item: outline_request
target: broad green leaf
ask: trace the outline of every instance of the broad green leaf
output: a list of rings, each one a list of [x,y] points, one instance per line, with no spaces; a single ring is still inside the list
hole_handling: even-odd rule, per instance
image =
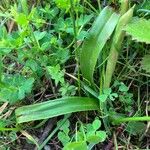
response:
[[[99,119],[95,119],[92,124],[92,125],[94,129],[94,130],[98,130],[101,126],[101,121]]]
[[[86,24],[93,18],[93,14],[87,15],[83,15],[81,14],[80,18],[77,20],[76,21],[78,25],[78,26],[82,26]]]
[[[146,70],[145,71],[150,73],[150,55],[145,55],[147,56],[144,56],[142,61],[141,62],[142,69]]]
[[[82,141],[78,142],[72,142],[67,144],[63,149],[64,150],[87,150],[87,145],[85,141]]]
[[[126,26],[125,30],[129,36],[130,35],[131,35],[133,40],[135,40],[139,42],[144,42],[148,44],[150,44],[150,20],[148,20],[141,18],[137,18],[133,19],[131,23],[130,23]]]
[[[16,118],[18,123],[28,122],[31,121],[44,119],[51,118],[57,116],[66,114],[74,112],[84,111],[93,110],[97,110],[99,109],[98,100],[86,97],[65,97],[67,98],[62,98],[48,101],[36,104],[25,106],[21,107],[16,109]]]
[[[19,13],[17,9],[17,7],[15,4],[14,7],[11,7],[11,14],[14,18],[14,20],[15,20],[18,25],[19,23],[19,25],[24,27],[28,25],[29,21],[27,17],[24,13]]]
[[[87,134],[89,135],[91,131],[93,132],[94,131],[95,132],[93,128],[93,126],[90,122],[89,124],[86,124]]]
[[[110,100],[114,101],[115,99],[116,97],[117,99],[118,95],[117,93],[113,93],[109,95]]]
[[[104,8],[96,20],[91,29],[87,38],[86,38],[82,48],[80,59],[81,70],[84,78],[93,83],[93,77],[94,69],[96,65],[97,60],[99,56],[99,55],[107,41],[110,37],[114,30],[120,16],[113,12],[113,10],[108,7],[107,7],[105,8]]]
[[[97,143],[101,142],[101,137],[100,137],[96,135],[92,135],[87,137],[87,141],[90,143],[99,144]]]
[[[87,136],[87,141],[90,143],[95,143],[96,144],[100,142],[104,142],[106,139],[107,135],[105,131],[97,131],[95,135],[95,133]]]
[[[107,88],[103,90],[103,93],[107,95],[110,95],[112,91],[112,89],[111,88]]]

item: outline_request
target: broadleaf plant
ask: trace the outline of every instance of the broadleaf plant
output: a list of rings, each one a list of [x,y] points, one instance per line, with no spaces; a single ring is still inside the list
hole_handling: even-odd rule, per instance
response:
[[[137,42],[143,42],[147,44],[150,44],[150,20],[148,20],[141,18],[134,18],[125,28],[126,33],[131,36],[133,37],[131,38]],[[142,62],[141,60],[141,65],[142,69],[149,73],[150,71],[150,55],[145,55],[143,58]]]
[[[18,124],[19,123],[25,122],[42,119],[50,118],[56,116],[79,111],[94,110],[98,110],[99,105],[97,99],[90,98],[86,97],[87,98],[81,97],[65,97],[61,99],[57,99],[50,101],[44,102],[37,104],[26,106],[21,107],[16,109],[16,115]],[[98,56],[100,52],[104,46],[106,42],[110,37],[114,30],[116,25],[119,18],[119,15],[112,10],[111,8],[107,7],[100,13],[100,14],[94,25],[91,30],[87,41],[85,41],[85,51],[82,50],[82,53],[80,58],[81,64],[81,69],[83,73],[85,76],[84,77],[92,82],[94,69],[97,61]],[[63,76],[64,74],[60,69],[60,65],[55,65],[57,66],[49,66],[48,65],[47,70],[50,75],[55,81],[56,85],[60,82],[62,84],[64,84],[64,80]],[[92,62],[92,58],[91,60],[90,58],[91,54],[94,58],[94,62],[91,66],[87,64],[90,59],[91,61],[89,62]],[[90,77],[85,77],[89,75],[84,71],[89,71],[88,74],[90,71]],[[92,48],[95,48],[96,45],[96,47],[95,51],[91,51]],[[90,70],[84,67],[89,66],[90,66]],[[84,55],[87,55],[88,53],[88,57],[84,57]],[[86,51],[86,47],[88,48],[88,52]],[[96,32],[98,28],[99,32]],[[91,37],[93,39],[91,42]],[[91,43],[95,42],[96,39],[96,43]],[[103,20],[103,22],[100,21]]]
[[[101,126],[101,121],[97,118],[96,117],[92,123],[85,124],[80,121],[76,123],[76,130],[74,134],[72,135],[70,132],[70,124],[69,120],[66,121],[63,126],[59,129],[60,131],[58,133],[58,137],[61,142],[63,146],[63,150],[68,150],[72,149],[75,150],[77,149],[90,150],[98,143],[102,142],[106,140],[107,136],[106,132],[102,130],[100,130]],[[61,122],[62,120],[61,120],[57,123],[57,127]]]
[[[88,37],[86,38],[82,48],[80,59],[81,71],[83,75],[83,77],[89,81],[90,81],[92,85],[94,83],[93,76],[93,75],[97,60],[99,57],[100,53],[113,32],[116,26],[117,25],[117,29],[116,27],[114,42],[112,39],[112,45],[111,54],[113,57],[113,50],[116,54],[117,52],[117,57],[115,57],[115,63],[114,62],[112,62],[113,68],[110,73],[110,77],[108,81],[106,81],[108,86],[106,89],[109,89],[110,81],[112,80],[110,80],[114,71],[115,64],[117,60],[118,56],[118,51],[121,47],[121,42],[119,42],[120,39],[123,40],[124,36],[124,31],[122,31],[123,28],[128,22],[132,17],[134,7],[130,8],[129,10],[125,9],[122,16],[121,17],[117,14],[111,9],[112,8],[107,7],[102,10],[102,11],[96,20],[94,24],[89,33]],[[61,99],[57,99],[32,105],[24,106],[16,109],[16,115],[18,124],[19,123],[49,118],[65,114],[79,111],[94,110],[101,110],[102,111],[102,115],[104,115],[108,114],[105,102],[108,96],[112,101],[116,96],[117,98],[117,93],[107,93],[107,92],[103,94],[105,94],[105,98],[103,103],[98,103],[98,97],[96,99],[85,97],[65,97]],[[54,67],[51,66],[47,67],[49,73],[55,81],[57,85],[60,81],[60,83],[64,83],[64,79],[62,78],[63,74],[61,74],[60,67],[57,65]],[[100,88],[100,94],[95,93],[97,94],[96,95],[101,95],[103,90],[103,86],[101,87]],[[108,129],[106,123],[106,119],[104,122],[106,128]],[[111,56],[110,62],[108,58],[109,63],[113,60]],[[100,81],[103,82],[105,86],[107,84],[103,81]],[[105,69],[111,71],[108,69],[112,66],[108,66],[110,67]],[[53,73],[53,68],[55,72],[56,71],[54,75]],[[120,21],[118,25],[117,24],[119,19],[119,21]],[[126,122],[127,121],[129,120],[125,118]],[[126,1],[126,4],[128,4],[128,1]],[[128,12],[124,12],[125,10]],[[56,75],[58,74],[59,76]],[[99,108],[100,105],[100,109]]]
[[[125,28],[125,30],[127,34],[132,36],[132,39],[138,42],[144,42],[148,44],[150,44],[150,31],[149,33],[150,29],[150,20],[148,20],[141,18],[134,18]]]
[[[106,145],[100,143],[105,141],[108,134],[108,147],[118,149],[118,145],[124,147],[139,148],[140,144],[136,147],[134,143],[130,143],[130,135],[127,143],[125,139],[120,140],[120,127],[126,132],[127,136],[121,136],[124,138],[128,137],[128,133],[134,135],[145,132],[140,138],[142,139],[147,134],[150,118],[148,115],[149,108],[147,100],[148,90],[149,57],[146,53],[149,47],[149,21],[143,18],[149,18],[150,11],[148,9],[149,0],[144,0],[139,11],[138,5],[130,7],[136,1],[124,0],[117,1],[110,0],[106,3],[110,6],[103,8],[105,4],[106,0],[86,0],[82,1],[78,0],[60,0],[42,1],[38,0],[33,3],[27,0],[9,1],[1,0],[0,13],[0,93],[0,132],[0,149],[13,149],[18,143],[18,137],[21,144],[25,142],[25,145],[17,145],[16,149],[26,149],[25,139],[27,143],[35,144],[38,150],[47,149],[51,149],[51,143],[47,144],[51,139],[59,131],[57,138],[52,139],[66,150],[75,149],[89,150],[97,148],[104,149]],[[71,113],[82,111],[94,111],[94,113],[80,113],[80,115],[73,115],[70,119]],[[142,67],[138,68],[140,60],[134,58],[143,54],[146,55],[141,62]],[[136,43],[132,45],[131,37],[137,42],[144,42],[144,44]],[[116,124],[124,124],[114,131]],[[133,18],[133,12],[142,18]],[[112,136],[114,143],[114,147],[109,141]],[[19,131],[25,138],[20,139]],[[60,120],[60,115],[64,115],[64,119]],[[143,128],[143,130],[136,132],[136,128],[138,129]],[[141,73],[143,68],[147,73]],[[112,85],[113,79],[117,81]],[[36,131],[40,134],[33,135]],[[122,5],[118,8],[120,1]],[[133,90],[133,94],[128,91]],[[146,111],[141,110],[146,107]],[[146,90],[143,93],[144,86]],[[106,130],[100,130],[101,127]],[[29,132],[33,129],[35,132]],[[91,118],[96,115],[95,119]],[[144,78],[140,76],[148,76]],[[118,60],[120,54],[121,58]],[[145,115],[144,117],[138,117]]]
[[[34,78],[26,78],[20,75],[16,75],[18,74],[11,76],[5,76],[3,80],[2,78],[2,82],[1,85],[4,85],[0,87],[0,101],[5,101],[5,102],[7,101],[12,104],[13,103],[14,103],[25,98],[26,94],[27,94],[31,93],[34,81]]]

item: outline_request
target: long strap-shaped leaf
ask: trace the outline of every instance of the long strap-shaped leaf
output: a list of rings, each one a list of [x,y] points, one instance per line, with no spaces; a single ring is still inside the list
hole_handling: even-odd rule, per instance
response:
[[[67,98],[62,98],[48,101],[36,104],[21,107],[17,109],[16,108],[15,114],[16,112],[16,118],[18,123],[28,122],[31,121],[44,119],[51,118],[57,116],[66,114],[74,112],[84,111],[93,110],[98,110],[99,108],[98,100],[86,97],[65,97]]]
[[[118,22],[115,33],[113,37],[113,42],[112,40],[111,48],[109,53],[109,57],[108,57],[106,69],[105,80],[104,86],[105,88],[109,88],[112,78],[112,76],[114,72],[118,58],[122,43],[125,35],[125,31],[123,29],[128,23],[131,19],[133,15],[134,7],[133,5],[133,7],[129,9],[126,13],[123,13],[125,14],[121,16]]]
[[[97,60],[99,56],[99,55],[107,41],[110,37],[114,30],[120,16],[113,12],[113,10],[108,7],[107,7],[105,8],[104,8],[96,20],[91,29],[89,35],[85,41],[83,45],[82,52],[81,50],[80,63],[81,71],[83,75],[83,77],[92,83],[93,83],[93,77],[94,69],[96,65]]]

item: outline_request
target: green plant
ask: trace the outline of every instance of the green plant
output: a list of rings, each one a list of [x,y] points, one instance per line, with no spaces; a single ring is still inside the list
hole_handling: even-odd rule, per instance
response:
[[[100,142],[106,141],[105,140],[107,136],[105,131],[102,131],[98,129],[101,127],[101,122],[98,118],[94,118],[96,119],[92,123],[86,124],[81,123],[83,122],[77,122],[76,125],[76,130],[74,135],[70,139],[69,133],[70,129],[69,128],[70,124],[69,120],[66,121],[60,129],[60,131],[58,133],[58,137],[59,139],[62,143],[64,147],[63,149],[66,150],[72,149],[74,150],[80,148],[85,149],[83,150],[88,150],[92,149],[94,145]],[[60,122],[56,123],[59,124],[59,123]],[[61,120],[60,121],[61,123]]]
[[[107,7],[100,13],[100,14],[99,18],[97,20],[94,24],[86,40],[82,50],[80,60],[81,66],[81,70],[83,74],[83,77],[88,80],[93,84],[93,74],[94,68],[96,64],[96,61],[99,55],[99,53],[102,49],[105,44],[112,33],[116,25],[119,18],[112,10]],[[116,29],[112,42],[113,47],[111,51],[109,52],[114,51],[118,56],[118,50],[116,50],[116,46],[118,45],[118,49],[120,49],[121,45],[121,41],[120,43],[119,39],[123,40],[124,34],[123,28],[129,21],[131,19],[134,7],[125,12],[122,12],[123,14],[120,18],[119,22]],[[103,110],[105,115],[108,114],[106,106],[106,100],[108,97],[114,101],[114,97],[118,97],[116,93],[111,93],[111,89],[105,90],[103,90],[104,94],[102,96],[101,89],[100,92],[100,97],[99,95],[100,103],[100,108],[103,113]],[[63,72],[60,71],[60,67],[58,65],[55,67],[48,67],[48,70],[50,74],[55,81],[57,86],[58,82],[59,82],[64,85]],[[28,116],[28,108],[29,106],[25,106],[25,110],[24,107],[16,109],[16,115],[20,117],[24,117],[23,113],[24,114]],[[129,94],[125,95],[120,95],[120,96],[123,102],[127,103],[131,101],[132,95]],[[44,103],[40,103],[42,104],[36,104],[32,106],[31,104],[30,108],[31,107],[35,108],[34,112],[35,110],[43,106],[44,109]],[[99,19],[100,21],[102,17],[106,18],[99,28],[99,32],[96,30],[99,23]],[[107,26],[111,26],[112,25],[111,31],[109,31],[109,33],[110,34],[105,34],[107,27]],[[122,91],[127,89],[121,84],[119,88],[121,92],[128,92],[126,91]],[[109,57],[108,57],[108,61],[113,60],[112,57],[110,53]],[[87,62],[88,64],[89,58],[93,65],[86,65]],[[104,40],[102,46],[98,45],[101,40]],[[38,116],[33,116],[34,120],[39,120]],[[46,115],[42,115],[41,114],[40,119],[44,119]],[[110,78],[114,72],[114,68],[110,73]],[[110,63],[114,65],[113,69],[117,60],[117,56],[114,63]],[[67,107],[62,113],[60,114],[66,113]],[[95,48],[95,51],[94,51],[90,51],[91,48]],[[109,86],[111,77],[110,80],[106,80],[108,84]],[[106,74],[107,72],[108,73],[107,70],[111,70],[106,67]],[[80,104],[80,100],[79,100],[75,103]],[[57,100],[54,100],[54,106],[56,102],[57,104]],[[71,103],[72,103],[70,100],[70,107],[73,107]],[[102,38],[106,35],[109,37]],[[105,88],[106,83],[106,82],[104,82],[104,86]],[[56,75],[52,73],[52,72],[56,72]],[[86,68],[91,66],[91,69]],[[93,108],[90,109],[96,108],[93,104]],[[126,17],[126,20],[122,19]],[[100,86],[100,89],[104,88]],[[92,104],[96,103],[97,100]],[[94,54],[92,56],[91,52]],[[83,99],[81,98],[76,98],[79,99]],[[116,45],[114,48],[114,44]],[[111,58],[110,60],[109,58],[110,56]],[[108,78],[108,74],[107,75],[107,79]],[[73,97],[70,99],[74,99]],[[66,97],[66,101],[67,103],[67,99]],[[123,98],[125,98],[125,100],[122,99]],[[50,102],[51,106],[52,102]],[[54,115],[58,115],[57,113]],[[94,52],[97,51],[97,53]],[[110,65],[107,66],[110,67]],[[59,109],[59,107],[56,108]],[[18,122],[23,122],[21,121],[20,121]],[[127,1],[126,4],[127,6]],[[49,116],[50,118],[50,113]]]
[[[132,39],[136,41],[137,42],[143,42],[147,44],[150,44],[150,36],[149,27],[150,21],[142,18],[137,18],[133,19],[131,23],[126,26],[125,30],[127,33],[128,34],[132,36]],[[149,72],[149,67],[150,59],[149,55],[145,55],[143,58],[143,60],[141,62],[141,67],[147,72]]]
[[[21,0],[9,2],[9,0],[5,2],[2,0],[0,8],[0,88],[0,149],[14,149],[13,147],[19,143],[23,143],[34,144],[40,150],[47,146],[51,146],[51,138],[56,135],[58,137],[53,139],[55,141],[59,140],[65,149],[90,149],[97,148],[97,144],[106,141],[106,147],[112,144],[108,142],[114,140],[114,148],[118,150],[118,145],[128,145],[123,147],[126,149],[138,149],[143,144],[135,145],[135,141],[140,135],[140,140],[148,133],[150,116],[148,116],[149,110],[148,102],[149,90],[149,45],[149,1],[145,0],[137,6],[130,7],[135,2],[127,0],[121,0],[120,2],[113,0],[105,1],[101,0],[93,1],[87,0],[83,1],[77,0],[67,0],[63,1],[59,0],[43,1],[30,2],[26,0]],[[57,121],[57,127],[52,121],[52,131],[46,130],[47,134],[41,142],[40,135],[42,130],[44,135],[47,123],[49,127],[49,118],[65,115],[64,119]],[[70,117],[71,113],[94,110],[94,112],[86,113],[86,123],[79,121],[81,116],[77,116],[77,120]],[[120,137],[120,132],[117,126],[124,129]],[[16,149],[27,149],[19,145]],[[140,61],[139,57],[143,57],[141,64],[139,68]],[[133,10],[136,17],[133,19]],[[72,123],[76,122],[75,128]],[[90,119],[93,123],[88,123]],[[98,117],[93,119],[96,114]],[[107,6],[103,8],[106,4],[111,6]],[[138,42],[143,42],[143,44],[137,43]],[[125,136],[121,136],[125,133]],[[106,140],[107,136],[109,140]]]
[[[36,104],[26,106],[22,106],[22,107],[16,109],[16,118],[18,123],[28,122],[30,121],[44,119],[51,118],[57,116],[66,114],[74,112],[92,110],[98,110],[98,102],[96,99],[85,97],[64,97],[66,98],[54,99],[56,100],[51,100],[44,102]]]
[[[116,100],[114,99],[118,97],[118,94],[116,93],[112,93],[112,89],[110,88],[106,89],[104,89],[103,92],[104,93],[98,96],[100,97],[98,97],[101,102],[105,102],[108,98],[113,101]]]
[[[56,116],[61,114],[65,114],[71,112],[87,110],[93,110],[97,109],[98,105],[96,107],[97,101],[98,100],[94,100],[92,103],[92,99],[79,97],[71,97],[73,98],[68,98],[65,99],[60,101],[60,105],[65,102],[64,109],[60,109],[59,105],[56,107],[58,110],[57,112],[55,108],[54,111],[57,113],[53,114],[52,113],[52,112],[47,106],[48,101],[40,104],[31,105],[31,108],[28,106],[23,107],[16,110],[16,114],[18,122],[21,123],[22,121],[30,121],[33,119],[35,120],[42,119],[48,118],[44,115],[47,113],[50,119],[50,115],[51,113],[51,117]],[[98,39],[97,44],[98,45],[99,45],[98,42],[101,42],[99,41],[104,40],[101,48],[101,50],[112,33],[116,25],[119,18],[119,16],[110,9],[107,6],[100,14],[99,18],[98,19],[95,23],[95,24],[91,30],[92,37],[89,37],[89,40],[93,37]],[[55,67],[48,67],[48,71],[57,84],[58,84],[59,81],[62,85],[64,83],[64,79],[62,78],[63,74],[60,70],[59,66],[58,65]],[[43,111],[44,109],[46,113],[44,114],[45,113],[38,115],[33,114],[32,118],[30,113],[29,115],[29,109],[32,111],[39,111],[39,114],[41,110],[40,107],[41,107]],[[96,29],[102,17],[106,17],[106,20],[102,23],[100,28],[99,31],[100,37],[96,31]],[[52,106],[52,107],[59,102],[56,100],[55,99],[53,104],[51,100],[50,102],[49,100],[49,107]],[[88,103],[89,107],[86,107],[81,105],[82,101],[86,106]],[[107,27],[110,27],[110,29],[109,33],[107,31]],[[84,99],[90,99],[89,104],[87,100],[85,102]],[[106,35],[107,35],[104,39],[102,37]],[[91,43],[91,41],[87,41],[87,43]],[[82,57],[85,55],[81,56],[81,60],[83,61]],[[60,111],[63,110],[62,112],[58,114],[59,111]],[[28,120],[25,119],[24,117],[28,118]],[[99,50],[98,47],[96,50],[100,51]],[[97,57],[99,56],[97,55],[93,55]],[[75,99],[78,99],[76,102]],[[108,34],[104,34],[107,32]],[[71,108],[75,108],[74,110]],[[55,73],[56,71],[56,74],[52,74]],[[93,45],[92,44],[91,49]],[[104,31],[103,29],[104,26]],[[68,99],[68,103],[67,100],[67,99]],[[102,27],[102,31],[101,29]]]
[[[116,30],[114,35],[112,44],[110,50],[107,62],[107,64],[105,78],[104,86],[105,88],[109,88],[112,78],[112,76],[114,72],[118,58],[120,50],[121,50],[121,44],[124,39],[125,33],[123,30],[123,29],[128,23],[131,19],[133,15],[134,7],[133,7],[128,10],[127,8],[129,7],[125,6],[129,4],[128,3],[128,1],[125,3],[127,3],[124,7],[127,7],[124,12],[122,12],[122,16],[121,16],[117,25]],[[122,4],[123,6],[124,4],[124,3]]]
[[[88,36],[84,42],[81,53],[80,60],[80,64],[82,73],[84,78],[91,82],[92,84],[94,83],[93,78],[94,71],[96,64],[98,58],[103,48],[107,41],[110,37],[114,30],[116,25],[119,18],[119,14],[118,16],[114,11],[107,7],[102,10],[102,11],[93,25],[90,31]],[[103,19],[103,23],[102,21]],[[108,30],[109,28],[109,32]],[[88,64],[90,65],[87,65]]]
[[[2,82],[1,84],[3,85],[0,91],[0,101],[9,101],[10,103],[14,103],[25,98],[25,95],[31,93],[32,87],[33,87],[34,79],[35,78],[27,78],[29,79],[22,77],[24,76],[19,75],[15,74],[17,75],[9,76],[5,75],[4,78],[0,79],[3,80],[0,82]]]
[[[119,16],[110,9],[107,7],[103,9],[98,18],[94,24],[88,36],[83,45],[83,48],[81,52],[80,62],[81,66],[81,70],[83,74],[83,77],[91,82],[91,84],[94,84],[93,77],[94,69],[99,55],[102,50],[108,39],[111,35],[116,25],[117,25],[114,36],[112,38],[112,47],[110,50],[109,56],[107,61],[106,72],[107,77],[104,77],[105,81],[99,81],[104,84],[104,87],[109,87],[112,76],[117,60],[118,56],[118,52],[121,47],[121,42],[123,39],[125,34],[123,30],[126,25],[131,19],[133,12],[134,7],[130,8],[127,12],[128,6],[128,2],[126,1],[125,5],[121,13],[122,13],[120,18],[119,20]],[[103,90],[103,85],[101,88],[100,86],[100,97],[99,95],[100,103],[100,108],[104,114],[108,114],[106,106],[106,100],[108,97],[113,100],[114,98],[112,97],[117,97],[117,94],[111,93],[110,89],[107,90],[109,91]],[[63,74],[58,66],[55,67],[48,67],[49,72],[53,79],[54,79],[57,85],[59,81],[62,85],[64,83],[64,79],[62,78]],[[26,110],[24,107],[16,109],[16,115],[20,117],[20,116],[23,117],[24,111],[27,116],[26,111],[27,113],[28,109],[29,106],[25,106]],[[125,97],[127,98],[121,102],[128,100],[126,103],[131,100],[131,95],[129,94],[125,96],[124,93],[122,98]],[[121,92],[128,92],[126,91],[122,91],[126,88],[121,85],[119,86]],[[41,106],[42,108],[42,104],[44,109],[44,103],[41,103],[40,105],[36,104],[32,106],[31,107],[31,108],[35,106]],[[98,28],[99,22],[99,20],[101,20],[101,18],[105,18],[99,27]],[[57,75],[53,74],[52,73],[52,69],[57,72]],[[45,115],[41,116],[40,115],[40,119],[44,119]],[[38,116],[32,117],[37,120],[39,120]],[[87,64],[90,59],[91,65],[85,65]],[[107,27],[109,27],[110,31],[106,31]],[[68,111],[64,110],[65,111],[60,113],[62,114],[67,112]],[[57,100],[54,100],[54,106],[56,102],[57,104]],[[75,102],[80,104],[79,100]],[[98,33],[96,29],[100,29]],[[35,107],[35,112],[38,108]],[[95,109],[95,105],[94,107],[90,109]],[[102,90],[104,93],[102,96]],[[70,100],[70,106],[72,105]],[[93,104],[97,101],[96,99]],[[92,52],[91,49],[94,48]],[[82,99],[83,98],[78,98],[78,99]],[[50,106],[53,103],[51,102]],[[115,62],[111,62],[115,60]],[[57,113],[54,115],[58,115]],[[107,32],[108,34],[105,33]],[[86,67],[91,67],[89,68]],[[70,98],[73,99],[75,98]],[[21,122],[23,121],[18,121]]]
[[[132,36],[132,39],[138,42],[144,42],[148,44],[150,44],[150,32],[148,32],[149,30],[150,25],[150,21],[142,18],[135,18],[131,21],[133,22],[130,22],[125,28],[125,32],[126,30],[127,34]]]
[[[55,85],[57,86],[59,82],[61,87],[59,90],[62,96],[71,96],[75,95],[76,91],[76,87],[72,85],[68,85],[70,84],[67,82],[65,82],[64,77],[65,70],[60,71],[62,70],[60,70],[60,65],[55,65],[57,66],[47,66],[47,70],[48,72],[51,76],[51,78],[55,80]]]

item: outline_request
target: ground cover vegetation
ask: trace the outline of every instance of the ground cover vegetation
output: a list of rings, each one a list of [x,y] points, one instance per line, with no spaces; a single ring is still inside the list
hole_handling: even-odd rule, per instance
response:
[[[0,3],[0,150],[29,150],[33,149],[42,150],[58,149],[71,150],[98,150],[102,149],[107,150],[116,149],[114,150],[150,149],[150,119],[149,115],[150,109],[149,101],[150,93],[149,79],[150,75],[150,55],[149,51],[150,37],[150,0],[84,0],[35,0],[31,1],[25,0],[1,0]]]

